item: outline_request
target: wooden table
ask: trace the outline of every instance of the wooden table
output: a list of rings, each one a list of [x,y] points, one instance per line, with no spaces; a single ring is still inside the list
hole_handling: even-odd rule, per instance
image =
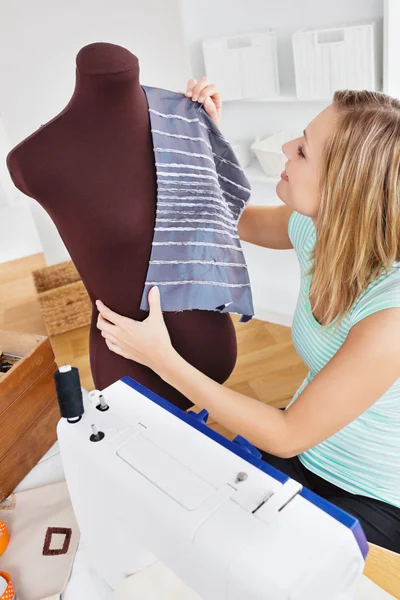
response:
[[[370,544],[370,551],[366,563],[364,574],[375,583],[397,599],[400,599],[400,554],[396,554],[376,546]]]

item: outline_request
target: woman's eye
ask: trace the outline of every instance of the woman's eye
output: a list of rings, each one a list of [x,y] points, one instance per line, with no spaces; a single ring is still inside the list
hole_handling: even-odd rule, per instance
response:
[[[297,150],[297,154],[302,157],[305,158],[305,156],[303,152],[303,150],[301,145],[299,145]]]

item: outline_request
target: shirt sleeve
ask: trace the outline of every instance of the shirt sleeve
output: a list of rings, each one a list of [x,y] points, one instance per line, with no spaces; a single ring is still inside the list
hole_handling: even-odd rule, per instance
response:
[[[400,269],[382,279],[367,289],[360,297],[351,311],[350,318],[350,325],[351,327],[365,318],[377,312],[390,308],[400,308]]]

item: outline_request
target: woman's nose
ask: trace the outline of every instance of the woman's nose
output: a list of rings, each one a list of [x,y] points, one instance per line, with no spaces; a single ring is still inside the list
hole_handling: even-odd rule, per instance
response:
[[[290,159],[294,158],[296,155],[297,146],[299,142],[299,139],[294,139],[287,142],[282,145],[282,151],[287,158]]]
[[[289,153],[289,142],[287,142],[283,144],[281,149],[282,149],[283,154],[288,158],[289,158],[288,151]]]

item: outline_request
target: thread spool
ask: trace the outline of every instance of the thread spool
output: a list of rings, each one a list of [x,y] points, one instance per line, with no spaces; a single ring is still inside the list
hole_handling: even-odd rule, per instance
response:
[[[63,365],[58,371],[54,373],[54,377],[61,417],[66,418],[69,423],[76,423],[80,421],[84,412],[83,399],[79,374],[78,369],[69,365]]]

